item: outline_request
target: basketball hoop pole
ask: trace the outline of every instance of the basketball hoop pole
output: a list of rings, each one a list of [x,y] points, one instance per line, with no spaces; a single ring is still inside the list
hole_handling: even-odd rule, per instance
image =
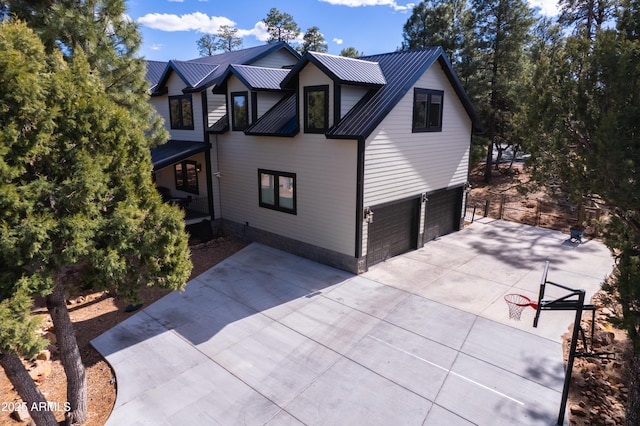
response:
[[[571,380],[573,365],[576,357],[610,357],[612,354],[615,360],[615,354],[611,353],[596,353],[588,351],[586,347],[584,352],[578,354],[576,350],[580,331],[582,331],[584,340],[584,332],[581,327],[582,316],[584,311],[591,311],[595,314],[596,307],[593,305],[585,305],[585,301],[586,293],[584,289],[576,290],[547,280],[547,276],[550,262],[546,261],[544,271],[541,283],[537,309],[533,324],[534,327],[537,327],[541,310],[575,310],[575,317],[567,363],[559,413],[557,421],[557,425],[563,425]],[[547,283],[566,290],[570,293],[562,297],[552,300],[543,300]],[[593,341],[593,336],[595,321],[592,320],[591,337]]]
[[[578,299],[575,314],[575,319],[573,327],[572,338],[569,351],[562,395],[560,409],[557,422],[557,425],[563,425],[570,386],[574,361],[575,360],[578,336],[584,306],[585,294],[585,290],[579,290]]]

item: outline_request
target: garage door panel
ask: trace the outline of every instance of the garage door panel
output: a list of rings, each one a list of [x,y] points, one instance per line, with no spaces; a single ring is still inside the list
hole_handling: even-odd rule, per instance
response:
[[[367,265],[369,266],[410,250],[415,249],[417,244],[418,212],[418,198],[387,205],[371,207],[374,214],[374,220],[369,226],[367,257]]]
[[[462,188],[456,188],[448,190],[434,193],[429,195],[426,204],[425,219],[424,242],[429,241],[446,234],[459,230],[460,224],[462,193]]]

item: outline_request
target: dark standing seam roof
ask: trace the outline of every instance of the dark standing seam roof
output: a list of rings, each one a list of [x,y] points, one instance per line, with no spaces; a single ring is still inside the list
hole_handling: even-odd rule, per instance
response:
[[[153,148],[151,150],[152,161],[154,166],[154,170],[158,170],[174,163],[178,162],[195,154],[206,150],[206,145],[202,142],[195,142],[171,140],[166,143]]]
[[[386,84],[385,76],[379,65],[374,61],[364,60],[311,52],[307,52],[293,69],[289,76],[281,83],[283,88],[289,86],[295,81],[294,77],[310,62],[316,66],[335,81],[340,84],[362,85],[376,87],[382,86]]]
[[[297,114],[297,97],[295,93],[291,93],[276,104],[259,119],[245,130],[245,134],[250,135],[275,136],[282,136],[291,137],[298,133],[299,129]]]
[[[359,102],[335,125],[327,131],[326,136],[330,138],[340,138],[353,139],[362,138],[366,139],[429,67],[439,60],[450,81],[464,105],[476,128],[479,127],[479,121],[476,113],[444,54],[442,49],[438,47],[411,51],[389,53],[361,58],[368,61],[379,63],[387,81],[386,85],[376,90],[372,90]]]
[[[234,64],[238,64],[249,65],[278,50],[283,48],[290,52],[294,57],[299,58],[299,54],[285,42],[276,42],[250,48],[227,52],[221,54],[203,57],[191,61],[215,65],[220,65],[218,69],[207,78],[200,83],[196,89],[208,87],[214,84],[218,84],[220,78],[224,73],[229,65]]]
[[[161,79],[167,65],[167,62],[159,61],[146,61],[146,78],[149,83],[151,92],[152,92]]]
[[[193,88],[198,87],[201,82],[209,77],[218,67],[218,65],[214,65],[197,62],[173,61],[169,61],[173,66],[173,68],[183,80],[187,84],[188,88]]]
[[[226,132],[229,128],[229,119],[228,114],[224,114],[222,117],[208,128],[208,132],[216,134],[220,134]]]
[[[261,59],[271,53],[281,49],[289,51],[294,57],[299,58],[299,54],[285,42],[278,42],[250,48],[227,52],[221,54],[202,57],[187,61],[171,61],[165,67],[160,78],[156,81],[157,85],[165,85],[171,69],[178,73],[188,86],[185,92],[190,92],[199,91],[218,83],[218,79],[222,76],[230,64],[240,64],[249,65]],[[212,71],[206,74],[207,67]]]
[[[219,81],[223,81],[231,74],[233,74],[241,80],[241,82],[251,90],[274,90],[281,91],[280,84],[285,77],[289,74],[290,70],[284,69],[267,68],[241,65],[230,65],[227,71]]]
[[[310,56],[314,58],[328,70],[332,73],[334,77],[342,83],[377,85],[381,86],[386,84],[386,80],[378,63],[371,61],[324,54],[313,52],[309,52]]]

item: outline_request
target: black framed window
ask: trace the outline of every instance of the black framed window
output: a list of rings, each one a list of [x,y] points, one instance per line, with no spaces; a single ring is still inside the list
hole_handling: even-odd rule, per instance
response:
[[[260,169],[258,170],[259,184],[259,203],[260,207],[272,209],[292,214],[296,214],[296,175],[293,173],[282,172]]]
[[[442,109],[444,93],[443,91],[423,89],[415,88],[414,93],[413,122],[412,132],[431,132],[442,131]]]
[[[305,133],[324,133],[328,127],[328,114],[329,88],[327,84],[322,86],[310,86],[304,88],[304,129]]]
[[[231,92],[232,124],[232,130],[243,130],[247,128],[249,123],[249,115],[248,96],[248,92]]]
[[[177,190],[178,190],[195,194],[199,194],[198,175],[198,166],[196,161],[183,161],[174,165],[175,179],[175,185]]]
[[[194,130],[192,99],[190,94],[185,95],[175,96],[169,96],[170,116],[171,129],[177,129]]]

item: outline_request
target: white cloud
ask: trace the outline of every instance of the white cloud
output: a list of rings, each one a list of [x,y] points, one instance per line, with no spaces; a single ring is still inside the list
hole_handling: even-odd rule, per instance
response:
[[[206,33],[215,33],[223,25],[234,26],[236,23],[225,17],[207,16],[209,15],[199,12],[179,16],[174,14],[169,14],[151,13],[138,18],[137,22],[149,28],[172,32],[173,31],[187,31],[194,30]]]
[[[270,38],[270,34],[268,33],[266,25],[263,21],[258,21],[253,28],[248,30],[244,29],[238,29],[238,36],[242,37],[251,36],[255,37],[257,40],[265,42]],[[301,32],[297,38],[289,42],[292,44],[303,44],[303,39],[304,33]]]
[[[150,47],[150,49],[154,51],[158,51],[162,49],[165,46],[162,44],[152,44]]]
[[[167,0],[170,2],[175,2],[182,3],[185,1],[183,0]]]
[[[325,2],[334,5],[339,5],[351,7],[374,6],[388,6],[392,8],[397,11],[405,12],[409,11],[413,9],[416,3],[407,3],[406,5],[402,5],[398,4],[395,0],[320,0],[321,2]]]
[[[548,16],[555,16],[559,14],[558,4],[558,0],[529,0],[530,7],[539,8],[541,14]]]
[[[266,26],[263,21],[258,21],[251,30],[238,29],[238,36],[243,37],[250,36],[254,36],[257,40],[262,41],[268,41],[269,37]]]
[[[333,41],[334,42],[339,45],[342,45],[343,43],[343,39],[338,38],[334,38]]]

